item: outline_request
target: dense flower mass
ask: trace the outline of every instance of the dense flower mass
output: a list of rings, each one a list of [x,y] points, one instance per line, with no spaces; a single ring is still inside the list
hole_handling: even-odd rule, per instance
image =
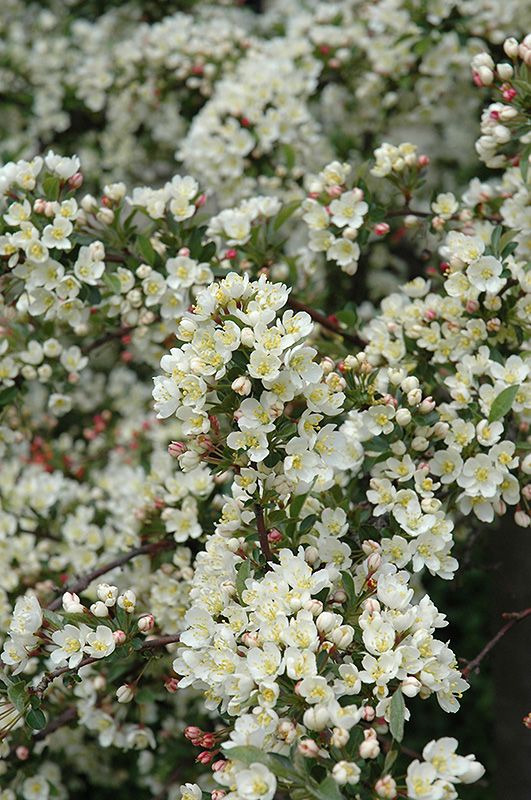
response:
[[[499,516],[531,527],[530,215],[529,163],[531,16],[527,2],[410,4],[396,0],[267,4],[260,15],[239,5],[112,3],[100,15],[97,3],[34,5],[8,0],[0,12],[2,166],[0,172],[0,754],[1,800],[62,800],[88,784],[93,792],[173,800],[339,800],[343,797],[455,800],[459,786],[492,779],[452,735],[433,739],[415,754],[407,745],[411,717],[458,711],[471,671],[443,634],[449,618],[425,589],[466,570],[474,543]]]

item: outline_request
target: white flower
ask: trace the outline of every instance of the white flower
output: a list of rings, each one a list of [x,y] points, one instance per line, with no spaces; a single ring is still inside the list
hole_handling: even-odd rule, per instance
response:
[[[115,649],[115,643],[112,631],[109,627],[102,625],[96,628],[96,630],[88,634],[86,638],[85,650],[89,656],[97,658],[103,658],[112,653]]]
[[[275,776],[265,765],[258,763],[250,763],[249,768],[237,773],[235,777],[236,789],[239,797],[243,800],[272,800],[276,791],[277,783]]]
[[[60,665],[64,663],[68,663],[68,667],[72,669],[78,666],[83,657],[83,650],[86,638],[91,629],[84,624],[80,628],[67,624],[63,630],[56,631],[52,636],[52,641],[59,647],[52,651],[50,657],[55,665]]]

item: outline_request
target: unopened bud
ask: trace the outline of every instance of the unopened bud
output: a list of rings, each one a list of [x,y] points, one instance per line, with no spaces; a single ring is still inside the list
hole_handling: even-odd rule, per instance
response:
[[[126,633],[122,630],[117,630],[112,633],[114,641],[118,645],[122,644],[126,641],[127,637]]]
[[[153,629],[155,621],[153,615],[149,614],[138,619],[137,624],[139,630],[143,633],[149,633]]]
[[[134,697],[134,692],[133,688],[129,685],[124,684],[117,689],[116,694],[117,701],[124,704],[128,703],[132,701]]]

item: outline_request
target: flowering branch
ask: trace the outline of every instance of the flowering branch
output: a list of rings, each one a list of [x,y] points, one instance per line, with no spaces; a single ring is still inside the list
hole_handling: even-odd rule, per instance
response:
[[[80,662],[78,666],[74,669],[68,666],[61,667],[46,675],[39,682],[36,687],[28,689],[30,693],[41,697],[54,679],[69,672],[76,672],[81,668],[102,660],[101,658],[93,657],[87,657]],[[149,651],[155,648],[178,642],[180,637],[176,634],[152,639],[144,643],[136,652],[144,652]]]
[[[130,552],[101,567],[85,576],[81,578],[67,590],[76,594],[85,590],[93,580],[117,567],[121,566],[129,561],[136,556],[144,554],[153,554],[174,549],[175,543],[168,541],[155,542],[130,551]],[[60,607],[62,600],[59,596],[47,606],[48,610],[53,611]]]
[[[531,614],[531,608],[528,608],[520,612],[507,612],[502,615],[504,619],[510,619],[496,634],[487,644],[479,654],[463,668],[462,673],[467,680],[471,672],[479,673],[479,665],[484,658],[507,632],[518,622]]]

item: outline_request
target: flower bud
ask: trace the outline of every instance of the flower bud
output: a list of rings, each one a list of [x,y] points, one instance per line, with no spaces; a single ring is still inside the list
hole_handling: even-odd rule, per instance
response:
[[[418,679],[413,676],[409,676],[401,682],[401,689],[402,693],[408,697],[412,697],[416,696],[419,692],[422,684]]]
[[[307,709],[304,714],[303,721],[304,726],[310,730],[317,731],[322,731],[329,724],[329,716],[327,708],[325,706],[317,705]]]
[[[168,447],[168,454],[174,458],[178,458],[181,455],[187,451],[187,446],[182,442],[176,441],[172,441]]]
[[[364,731],[365,740],[359,745],[359,754],[362,759],[372,759],[377,757],[380,752],[380,746],[375,732],[373,728]]]
[[[310,546],[305,549],[304,556],[305,560],[310,566],[316,563],[319,557],[319,553],[318,549],[314,546]]]
[[[407,394],[411,391],[419,388],[419,380],[414,376],[408,376],[401,382],[400,387],[405,394]]]
[[[407,399],[408,405],[412,406],[420,404],[422,400],[422,393],[420,389],[413,389],[407,393]]]
[[[200,454],[193,450],[189,450],[184,453],[178,457],[179,464],[183,472],[187,472],[192,470],[196,468],[201,462],[201,458]]]
[[[18,745],[20,746],[16,747],[15,754],[17,758],[21,761],[27,760],[29,756],[29,749],[22,745]]]
[[[350,737],[350,733],[347,729],[339,727],[334,727],[332,733],[331,742],[332,746],[340,748],[345,746],[348,742]]]
[[[318,744],[313,740],[308,738],[300,740],[297,746],[297,750],[303,757],[308,758],[313,758],[317,757],[320,749]]]
[[[395,419],[396,422],[399,426],[403,427],[407,426],[411,421],[412,417],[411,412],[405,408],[401,408],[396,412]]]
[[[341,625],[330,632],[328,637],[339,650],[347,649],[352,642],[354,637],[354,629],[349,625]]]
[[[234,380],[231,385],[232,390],[241,396],[247,396],[251,393],[252,389],[252,384],[249,378],[245,376],[240,376]]]
[[[510,37],[505,40],[503,44],[503,49],[506,55],[511,58],[515,59],[518,55],[519,45],[518,41],[514,37]]]
[[[515,511],[514,519],[515,523],[520,527],[525,528],[529,527],[531,524],[531,518],[528,514],[521,510]]]
[[[138,619],[137,624],[139,630],[143,633],[149,633],[153,629],[155,622],[153,615],[149,614],[142,617]]]
[[[335,603],[340,604],[344,603],[347,599],[347,595],[344,590],[340,589],[338,589],[334,594],[331,599],[331,602]]]
[[[117,645],[121,645],[122,644],[126,641],[127,637],[126,633],[122,630],[115,630],[117,631],[113,631],[112,635],[114,640]]]
[[[62,595],[62,603],[64,610],[68,613],[83,613],[85,610],[84,606],[81,604],[80,599],[78,595],[74,593],[67,592]]]
[[[170,677],[165,680],[165,689],[170,693],[174,693],[178,690],[179,686],[179,679],[174,677]]]
[[[246,327],[241,330],[240,339],[241,337],[241,343],[245,346],[251,348],[254,346],[255,341],[255,337],[253,329],[249,327]]]
[[[117,701],[124,704],[128,703],[132,701],[134,697],[134,692],[133,688],[129,685],[124,684],[117,689],[116,694]]]
[[[389,775],[385,775],[378,779],[374,787],[377,795],[382,798],[386,798],[388,800],[394,800],[397,796],[397,786],[395,780]]]
[[[105,225],[110,225],[114,221],[115,215],[114,211],[112,209],[104,207],[100,207],[96,214],[96,219],[101,223]]]
[[[375,224],[374,230],[373,228],[374,232],[377,236],[383,236],[390,232],[390,227],[388,223],[382,222]]]
[[[109,616],[109,610],[107,605],[103,601],[98,601],[90,606],[90,610],[93,615],[97,617],[103,618]]]

